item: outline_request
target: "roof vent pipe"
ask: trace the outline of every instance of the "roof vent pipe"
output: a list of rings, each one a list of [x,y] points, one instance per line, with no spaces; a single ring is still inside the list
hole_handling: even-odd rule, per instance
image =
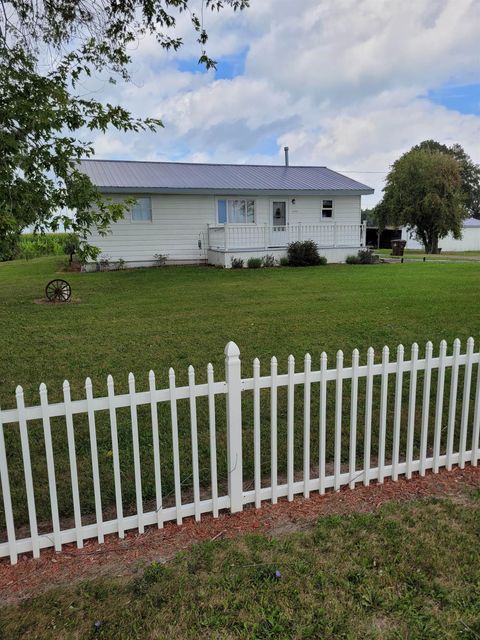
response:
[[[289,166],[289,147],[287,146],[284,147],[285,157],[285,166]]]

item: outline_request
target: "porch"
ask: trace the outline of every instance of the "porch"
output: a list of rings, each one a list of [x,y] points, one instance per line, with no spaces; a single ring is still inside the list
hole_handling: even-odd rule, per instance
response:
[[[220,225],[208,225],[208,249],[217,251],[258,250],[266,251],[272,249],[285,249],[291,243],[297,241],[313,240],[317,245],[319,249],[344,247],[357,248],[365,246],[366,229],[365,224],[300,224],[280,226],[224,224]]]
[[[244,260],[245,264],[250,257],[262,257],[267,254],[272,255],[277,261],[285,255],[288,244],[297,241],[312,240],[317,244],[320,254],[326,257],[329,262],[337,263],[344,262],[348,255],[357,253],[359,249],[365,246],[366,232],[366,224],[300,224],[280,226],[258,225],[209,225],[207,240],[207,263],[229,268],[233,258],[240,258]]]

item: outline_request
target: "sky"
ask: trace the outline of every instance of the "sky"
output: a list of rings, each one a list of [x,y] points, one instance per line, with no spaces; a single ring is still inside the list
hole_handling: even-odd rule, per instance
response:
[[[165,127],[156,133],[122,133],[112,130],[92,140],[97,158],[170,161],[266,164],[283,164],[283,146],[290,146],[290,165],[325,165],[375,188],[375,195],[364,197],[363,207],[373,206],[380,198],[384,179],[393,161],[412,146],[430,137],[444,144],[460,143],[471,157],[480,164],[480,0],[251,0],[250,9],[235,13],[228,8],[218,14],[204,13],[204,25],[209,35],[208,54],[217,61],[217,69],[207,71],[197,63],[201,52],[185,13],[177,22],[177,33],[184,38],[184,45],[178,52],[166,52],[148,35],[132,46],[132,82],[111,84],[101,77],[93,78],[88,88],[98,98],[122,104],[136,116],[161,117]],[[192,0],[192,6],[200,6],[202,0]]]

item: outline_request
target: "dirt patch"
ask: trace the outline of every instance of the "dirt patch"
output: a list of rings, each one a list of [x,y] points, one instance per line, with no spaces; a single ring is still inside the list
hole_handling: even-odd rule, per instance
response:
[[[73,297],[66,301],[51,301],[46,298],[42,298],[36,299],[32,302],[35,304],[42,305],[58,305],[73,304],[77,304],[81,302],[81,299],[77,297]]]
[[[359,486],[353,491],[346,487],[337,493],[331,491],[322,496],[313,492],[308,500],[297,496],[292,503],[282,499],[276,506],[264,501],[261,510],[250,507],[237,514],[222,513],[217,520],[210,515],[204,516],[199,524],[191,518],[186,519],[181,527],[172,522],[167,523],[163,529],[150,528],[142,535],[130,531],[122,541],[114,535],[108,536],[104,544],[99,546],[95,539],[86,541],[84,549],[77,549],[74,544],[64,546],[62,552],[57,554],[51,549],[42,551],[40,559],[33,559],[30,554],[21,556],[17,565],[11,566],[7,558],[0,562],[0,604],[12,603],[55,586],[72,583],[101,576],[127,576],[135,574],[146,564],[153,561],[165,562],[177,552],[201,541],[237,537],[243,533],[260,532],[273,536],[280,536],[290,532],[308,528],[324,515],[374,511],[386,502],[419,499],[435,496],[446,496],[461,500],[466,487],[480,487],[480,467],[468,467],[462,470],[458,468],[436,474],[429,473],[423,478],[415,476],[410,480],[402,478],[397,482],[387,480],[383,485],[372,484],[368,487]]]

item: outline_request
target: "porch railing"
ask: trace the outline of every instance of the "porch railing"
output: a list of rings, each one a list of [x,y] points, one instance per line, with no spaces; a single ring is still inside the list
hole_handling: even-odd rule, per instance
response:
[[[320,247],[359,247],[365,245],[365,224],[301,224],[280,226],[258,225],[208,225],[208,248],[220,250],[261,249],[283,248],[294,241],[312,240]]]

